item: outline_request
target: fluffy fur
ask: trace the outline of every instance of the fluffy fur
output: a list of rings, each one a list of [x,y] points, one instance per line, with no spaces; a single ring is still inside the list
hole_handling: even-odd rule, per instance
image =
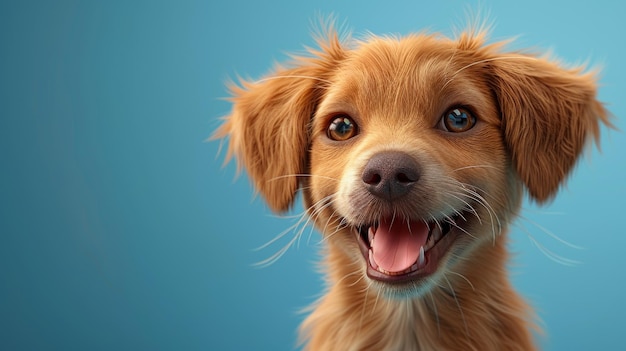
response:
[[[346,45],[331,28],[308,57],[297,57],[288,67],[280,67],[263,79],[232,87],[233,109],[214,137],[229,138],[228,158],[234,157],[247,170],[255,186],[274,211],[285,212],[300,189],[309,215],[324,237],[323,262],[328,284],[326,294],[315,304],[301,328],[301,340],[311,350],[533,350],[533,312],[514,290],[507,276],[507,227],[518,213],[524,192],[540,204],[551,199],[571,172],[588,139],[599,139],[600,124],[609,124],[607,112],[597,100],[595,74],[583,72],[583,68],[566,68],[552,60],[520,52],[506,52],[503,43],[485,44],[484,33],[469,31],[452,40],[439,35],[419,34],[402,37],[372,37]],[[393,283],[370,275],[367,260],[359,247],[359,229],[386,216],[401,221],[421,220],[433,226],[450,225],[438,257],[425,255],[433,271]],[[397,199],[381,199],[364,188],[362,175],[370,159],[384,152],[401,153],[413,159],[420,176],[407,194]],[[442,116],[455,107],[465,108],[475,116],[476,124],[467,131],[454,133],[441,126]],[[359,130],[345,141],[332,140],[328,127],[337,116],[349,116]]]

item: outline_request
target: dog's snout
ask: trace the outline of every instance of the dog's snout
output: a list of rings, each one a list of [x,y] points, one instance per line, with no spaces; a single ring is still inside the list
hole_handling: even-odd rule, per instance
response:
[[[403,152],[391,151],[377,153],[369,160],[364,169],[362,175],[362,179],[370,193],[378,197],[388,200],[393,200],[407,194],[420,177],[420,170],[416,161],[409,155]]]

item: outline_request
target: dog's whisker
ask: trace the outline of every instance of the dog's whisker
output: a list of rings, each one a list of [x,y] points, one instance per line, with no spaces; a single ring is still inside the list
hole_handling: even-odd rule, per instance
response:
[[[377,289],[376,299],[375,300],[374,305],[371,311],[371,315],[373,316],[376,312],[378,303],[380,298],[381,290],[383,289]]]
[[[331,238],[339,233],[341,233],[343,229],[344,229],[348,226],[344,224],[340,223],[338,223],[333,231],[329,233],[326,233],[318,243],[318,244],[329,241]]]
[[[464,215],[462,211],[462,210],[458,209],[454,211],[458,217],[460,217],[463,221],[467,221],[467,219]],[[464,210],[466,209],[462,209]],[[470,207],[471,209],[471,206]]]
[[[348,223],[346,219],[345,218],[341,218],[339,222],[340,226],[344,227],[348,225]]]
[[[463,322],[463,324],[465,328],[465,330],[466,336],[469,340],[470,336],[469,330],[465,316],[455,291],[452,285],[446,275],[446,272],[443,273],[443,278],[444,278],[448,285],[450,290],[449,290],[453,297],[460,313],[461,318]]]
[[[463,195],[461,194],[456,192],[450,191],[447,192],[447,196],[448,195],[459,200],[460,201],[465,204],[465,210],[472,212],[472,214],[476,217],[480,224],[482,224],[481,218],[480,217],[477,212],[471,204],[464,200],[460,197],[455,195],[456,194]]]
[[[580,250],[584,250],[586,248],[572,243],[560,237],[553,232],[536,222],[523,215],[518,216],[520,219],[530,223],[539,229],[553,239],[557,241],[562,244],[574,249]]]
[[[336,220],[335,214],[336,216],[336,210],[334,210],[330,216],[329,215],[322,231],[322,233],[327,233],[328,231],[327,229],[329,224],[331,220],[332,219]],[[322,238],[319,243],[324,241],[328,239],[325,239],[325,235],[323,235]]]
[[[483,207],[485,208],[490,217],[490,221],[492,226],[492,231],[494,243],[495,245],[496,232],[500,232],[502,228],[501,222],[494,209],[484,197],[476,191],[470,188],[481,189],[475,186],[467,187],[461,183],[457,181],[462,186],[458,189],[462,191],[458,195],[466,196],[471,199],[475,201]],[[497,229],[495,226],[497,223]],[[465,192],[465,194],[462,193]]]
[[[265,244],[255,249],[255,251],[259,251],[268,247],[279,240],[286,236],[288,233],[293,232],[294,236],[283,246],[275,253],[266,259],[262,260],[253,266],[260,267],[265,267],[270,265],[274,263],[284,255],[288,250],[292,246],[299,241],[308,220],[309,217],[304,212],[299,220],[293,225],[289,227],[278,235]],[[305,226],[301,226],[304,221]]]
[[[462,170],[480,168],[488,168],[493,169],[497,171],[499,171],[501,170],[497,167],[492,165],[471,165],[467,166],[461,167],[451,170],[450,172],[454,173]]]
[[[359,277],[359,278],[350,284],[348,284],[349,287],[353,287],[360,283],[364,278],[365,280],[365,276],[361,274],[357,271],[349,275],[358,275]]]
[[[468,278],[464,275],[460,273],[450,270],[448,270],[447,273],[450,273],[458,276],[467,282],[467,283],[471,288],[474,291],[476,291],[474,286]]]
[[[346,286],[353,287],[355,286],[365,278],[365,276],[363,275],[359,273],[361,272],[355,271],[345,276],[359,275],[359,278],[357,279],[353,282]]]
[[[290,226],[271,239],[267,242],[258,247],[253,249],[253,251],[259,251],[264,249],[268,247],[276,242],[281,239],[299,226],[300,222],[306,218],[306,214],[302,215],[304,216],[300,216],[300,218],[297,223],[294,224]]]
[[[532,207],[527,207],[523,206],[521,212],[526,213],[531,213],[545,215],[549,215],[562,216],[567,214],[566,212],[562,211],[549,211]]]
[[[479,238],[469,232],[464,228],[456,224],[456,223],[453,218],[449,217],[450,216],[445,216],[446,220],[446,222],[452,226],[453,227],[461,231],[462,232],[475,240],[478,240]]]
[[[548,258],[552,260],[557,263],[567,266],[577,266],[582,264],[582,262],[577,260],[569,259],[560,255],[559,255],[545,247],[545,246],[541,244],[531,236],[528,236],[529,240]]]
[[[334,210],[332,214],[328,217],[327,222],[324,228],[323,234],[324,232],[324,234],[318,244],[329,240],[330,238],[338,233],[341,233],[345,228],[349,227],[349,223],[347,222],[345,218],[340,218],[340,219],[335,216],[336,212],[336,210]],[[332,221],[338,222],[333,232],[329,233],[326,230],[327,227],[331,219]]]
[[[435,299],[434,299],[432,291],[429,291],[428,294],[432,303],[433,311],[436,321],[437,326],[438,336],[441,336],[441,330],[439,316],[437,307]]]
[[[389,225],[390,231],[393,226],[397,213],[397,211],[395,207],[394,207],[392,215],[391,221]]]
[[[274,177],[267,180],[267,182],[271,182],[287,178],[291,178],[296,177],[303,178],[307,177],[314,178],[312,177],[330,180],[334,181],[339,182],[339,180],[335,178],[323,175],[310,174],[306,174],[302,173],[304,174],[287,174]]]
[[[465,196],[469,197],[473,200],[481,204],[485,209],[494,214],[495,218],[497,221],[499,231],[502,227],[498,217],[495,214],[495,209],[491,205],[487,199],[488,198],[494,201],[498,201],[494,197],[487,192],[481,188],[477,186],[473,186],[469,185],[465,186],[463,182],[459,184],[463,185],[460,189],[459,187],[460,192],[465,194]]]
[[[483,191],[479,187],[461,182],[451,177],[442,177],[441,180],[444,185],[451,188],[444,191],[444,195],[462,203],[464,206],[463,210],[470,212],[475,216],[480,224],[482,224],[483,220],[477,210],[469,201],[476,203],[485,209],[485,211],[489,217],[489,223],[491,227],[492,244],[495,245],[497,236],[501,231],[502,225],[498,215],[490,204],[478,191]],[[463,219],[467,220],[463,215],[458,208],[447,202],[443,202],[447,207],[451,208],[453,213]],[[469,234],[465,229],[465,233]],[[458,227],[455,223],[455,227]]]
[[[408,216],[403,217],[406,218],[407,227],[410,234],[411,232],[412,234],[411,226],[410,222],[411,224],[411,222]]]
[[[448,206],[451,209],[454,216],[458,216],[465,221],[467,221],[468,220],[464,217],[462,212],[457,208],[451,204],[445,201],[442,201],[444,205]],[[451,218],[449,214],[446,214],[445,217],[447,218]]]
[[[291,217],[294,218],[298,218],[297,222],[292,225],[264,244],[254,249],[254,251],[260,251],[272,245],[290,233],[294,232],[294,236],[282,247],[275,253],[263,260],[254,264],[257,267],[265,267],[274,263],[282,257],[294,244],[299,247],[300,240],[306,228],[312,220],[316,218],[319,210],[316,209],[312,211],[306,210],[297,215]],[[310,207],[308,209],[316,208],[318,204],[328,201],[333,196],[331,195],[320,200]],[[311,232],[313,229],[311,225]]]
[[[322,237],[318,242],[318,244],[320,244],[328,241],[334,236],[339,233],[345,228],[348,226],[341,222],[342,221],[335,217],[332,217],[333,223],[335,223],[335,228],[331,231],[325,231],[323,236]]]
[[[334,198],[334,194],[325,197],[318,201],[308,209],[314,208],[314,210],[310,212],[309,218],[305,224],[306,227],[312,219],[313,222],[317,222],[320,215],[325,209],[331,206]],[[314,230],[314,226],[311,226],[311,230],[309,231],[309,235],[307,241],[309,243]]]
[[[443,231],[443,228],[441,226],[440,221],[436,219],[436,218],[433,214],[429,212],[428,215],[430,221],[435,223],[440,231]]]
[[[481,206],[485,209],[489,217],[489,221],[491,226],[492,238],[492,244],[495,245],[496,237],[501,231],[501,223],[499,218],[491,206],[486,200],[476,193],[477,194],[471,194],[467,196],[473,199]],[[497,229],[496,227],[497,224]]]
[[[281,248],[275,253],[266,259],[254,264],[255,267],[261,267],[261,268],[270,266],[283,256],[294,243],[298,240],[299,236],[295,235],[292,239],[290,239],[288,243]]]
[[[457,189],[462,192],[465,191],[465,192],[478,193],[477,190],[489,196],[489,192],[488,192],[476,185],[462,182],[450,176],[445,176],[447,177],[442,177],[441,181],[446,184]]]
[[[362,289],[358,290],[359,293],[364,293],[366,298],[369,294],[367,293],[372,291],[372,287],[373,283],[370,279],[369,281],[368,279],[367,286]]]
[[[368,281],[367,282],[366,287],[360,291],[358,291],[364,295],[364,301],[361,310],[358,329],[360,331],[362,328],[365,315],[366,308],[368,307],[368,298],[370,294],[367,293],[372,290],[372,284],[373,284],[371,280],[370,280]]]
[[[307,217],[306,215],[306,221],[305,219],[304,224],[300,225],[300,227],[296,235],[298,238],[296,246],[298,248],[300,247],[300,243],[301,239],[304,234],[305,229],[309,226],[310,221],[314,218],[312,215],[308,215]]]
[[[353,282],[348,284],[347,286],[353,287],[354,286],[365,277],[357,270],[355,270],[346,274],[341,278],[338,281],[338,283],[342,282],[352,276],[354,276],[359,275],[360,277]]]
[[[322,231],[323,234],[320,239],[316,244],[317,245],[329,240],[333,236],[338,233],[348,225],[342,222],[345,221],[342,219],[336,224],[335,229],[331,232],[327,229],[331,221],[337,222],[338,218],[336,215],[336,210],[333,211],[328,217]],[[332,200],[325,204],[323,210],[332,206]]]
[[[309,227],[310,228],[308,233],[307,240],[307,245],[311,244],[310,243],[310,239],[313,234],[315,229],[313,225],[309,225],[311,221],[315,222],[316,220],[316,218],[312,216],[309,216],[309,219],[307,220],[302,228],[302,232],[300,236],[301,238],[304,234],[304,231],[306,227]],[[300,240],[298,240],[298,248],[299,246]]]
[[[302,217],[298,223],[300,226],[299,233],[298,235],[302,235],[304,230],[309,224],[311,220],[315,220],[317,216],[316,209],[318,203],[326,201],[326,198],[324,198],[314,204],[304,211],[304,213]],[[310,208],[314,208],[313,212]]]
[[[541,244],[521,222],[516,222],[515,226],[525,233],[528,238],[533,245],[547,258],[559,264],[566,266],[577,266],[583,263],[577,260],[571,259],[558,254],[551,250],[546,247],[545,245]],[[574,246],[573,249],[578,249],[578,247]]]
[[[555,262],[567,266],[577,266],[583,263],[577,260],[569,259],[557,254],[540,243],[531,235],[527,235],[532,244],[543,253],[546,257]]]

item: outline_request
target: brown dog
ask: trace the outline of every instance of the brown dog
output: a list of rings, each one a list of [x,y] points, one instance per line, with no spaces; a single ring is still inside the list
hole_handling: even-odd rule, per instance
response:
[[[403,38],[372,37],[349,46],[341,42],[331,29],[310,57],[297,57],[289,68],[280,67],[265,79],[232,88],[234,109],[216,134],[216,138],[230,137],[228,157],[238,158],[271,208],[279,213],[288,209],[301,188],[309,215],[324,237],[328,289],[302,326],[301,335],[310,350],[534,350],[532,312],[511,286],[507,274],[507,228],[519,212],[524,190],[539,204],[551,199],[570,173],[589,138],[599,139],[600,123],[609,124],[607,111],[596,99],[595,77],[581,68],[566,69],[549,60],[518,52],[503,52],[504,43],[485,44],[484,33],[470,31],[453,40],[437,35],[411,35]]]

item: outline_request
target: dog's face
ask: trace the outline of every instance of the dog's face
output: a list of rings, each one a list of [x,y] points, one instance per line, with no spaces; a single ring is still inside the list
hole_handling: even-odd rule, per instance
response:
[[[485,46],[480,36],[463,35],[456,40],[424,35],[402,38],[373,38],[347,50],[332,36],[312,58],[301,58],[294,68],[284,69],[257,83],[244,83],[243,88],[234,88],[234,110],[218,133],[219,137],[230,136],[229,154],[237,157],[247,169],[257,188],[275,211],[283,211],[290,206],[298,189],[302,189],[309,214],[333,251],[342,253],[344,265],[372,283],[367,285],[392,296],[418,296],[440,282],[442,274],[458,265],[471,265],[480,260],[481,250],[489,248],[517,212],[524,188],[538,202],[550,200],[574,165],[588,136],[598,136],[599,121],[607,122],[605,109],[595,99],[595,83],[592,75],[582,75],[579,69],[565,70],[548,61],[520,54],[502,54],[500,44]]]
[[[508,160],[498,107],[486,77],[471,65],[476,58],[454,58],[455,45],[425,37],[412,37],[399,41],[377,40],[361,46],[329,79],[330,83],[315,112],[311,125],[310,174],[307,188],[310,211],[330,243],[345,250],[345,254],[361,264],[365,275],[391,295],[419,293],[438,281],[436,276],[484,242],[492,242],[519,202],[520,193]]]

